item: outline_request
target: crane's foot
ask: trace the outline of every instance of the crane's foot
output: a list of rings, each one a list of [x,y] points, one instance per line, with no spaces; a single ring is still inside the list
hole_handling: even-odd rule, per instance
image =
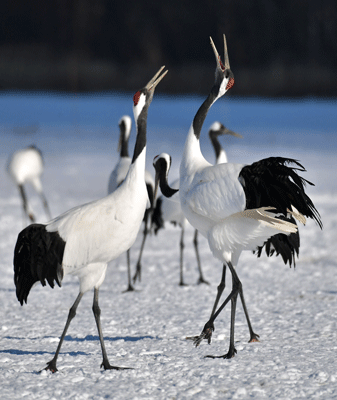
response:
[[[182,281],[180,281],[179,284],[179,286],[184,287],[188,286],[188,284],[187,284]]]
[[[205,284],[210,285],[210,283],[202,277],[199,277],[198,281],[197,282],[198,286],[200,284]]]
[[[229,359],[234,357],[237,352],[237,350],[233,347],[230,346],[228,353],[224,354],[226,355],[218,356],[207,355],[203,358],[211,358],[213,359],[218,358]]]
[[[45,370],[47,371],[51,371],[53,373],[57,372],[58,370],[56,366],[56,360],[52,359],[51,361],[47,363],[47,365],[43,370],[39,371],[40,373]]]
[[[254,333],[253,331],[251,334],[251,335],[250,339],[248,343],[255,342],[259,342],[259,335]]]
[[[110,365],[109,361],[107,360],[103,360],[103,361],[100,367],[102,368],[103,366],[104,370],[123,370],[132,369],[134,368],[122,367],[114,366]]]
[[[208,321],[205,325],[202,332],[199,336],[187,337],[185,338],[188,340],[192,340],[195,346],[198,347],[202,341],[203,340],[207,340],[209,345],[211,342],[212,334],[214,330],[214,326],[213,322]]]
[[[134,287],[130,284],[129,284],[127,289],[122,292],[123,293],[135,291]]]

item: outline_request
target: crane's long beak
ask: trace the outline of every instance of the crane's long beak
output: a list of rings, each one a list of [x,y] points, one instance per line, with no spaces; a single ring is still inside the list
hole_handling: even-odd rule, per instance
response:
[[[243,138],[243,136],[227,128],[225,128],[224,134],[230,135],[238,138]]]
[[[210,36],[210,40],[215,56],[217,65],[217,69],[221,70],[223,73],[226,69],[230,69],[229,59],[228,54],[226,39],[225,34],[223,35],[224,39],[224,64],[223,64],[220,56],[211,37]]]
[[[159,83],[164,77],[167,74],[168,70],[166,70],[159,78],[159,76],[161,72],[165,67],[166,66],[162,66],[159,70],[150,81],[149,81],[145,87],[145,89],[150,90],[148,91],[153,90],[154,92],[154,90]]]

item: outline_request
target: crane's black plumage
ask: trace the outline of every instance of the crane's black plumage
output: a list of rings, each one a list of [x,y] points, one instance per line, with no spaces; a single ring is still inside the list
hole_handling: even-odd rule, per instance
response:
[[[305,192],[304,188],[306,184],[313,185],[312,183],[298,175],[297,171],[305,172],[305,168],[296,160],[290,158],[274,157],[270,157],[246,166],[240,171],[239,178],[244,188],[246,199],[246,209],[251,209],[273,205],[274,209],[287,216],[288,210],[292,211],[292,206],[296,208],[298,212],[306,217],[314,219],[322,229],[322,222],[319,213],[310,199]],[[263,247],[265,249],[267,256],[278,255],[280,254],[285,264],[295,265],[295,253],[298,257],[299,252],[300,242],[299,232],[288,235],[280,234],[271,237],[263,246],[258,248],[256,253],[258,257],[262,254]],[[284,217],[283,215],[282,219],[296,224],[296,222],[292,216]],[[295,166],[289,166],[290,163]]]
[[[21,231],[18,237],[14,252],[14,280],[16,287],[16,294],[20,303],[27,302],[27,298],[30,291],[35,282],[40,281],[44,287],[47,281],[49,285],[53,288],[56,282],[60,287],[63,276],[62,262],[65,245],[65,241],[59,236],[58,232],[48,232],[45,225],[41,224],[32,224]]]

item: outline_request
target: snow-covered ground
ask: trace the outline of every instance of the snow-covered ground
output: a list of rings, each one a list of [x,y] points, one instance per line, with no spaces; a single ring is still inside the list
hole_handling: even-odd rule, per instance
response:
[[[71,97],[41,94],[30,96],[11,93],[0,97],[0,134],[2,145],[0,151],[0,272],[2,277],[0,285],[0,377],[1,399],[247,399],[330,399],[337,398],[337,233],[337,198],[336,155],[337,103],[325,101],[277,101],[222,99],[212,109],[205,123],[202,145],[210,161],[214,158],[205,132],[216,118],[245,137],[241,141],[232,138],[225,146],[230,160],[249,163],[262,157],[278,155],[299,159],[308,170],[302,175],[315,183],[308,191],[322,217],[324,225],[323,231],[312,221],[300,228],[301,240],[300,257],[294,270],[286,267],[279,258],[258,258],[247,252],[242,255],[238,268],[254,330],[260,335],[260,343],[247,343],[249,336],[240,301],[238,305],[235,337],[238,354],[230,360],[204,358],[206,354],[219,355],[228,351],[230,307],[217,318],[211,346],[204,343],[197,349],[185,337],[200,333],[209,316],[221,275],[221,265],[212,257],[205,239],[200,238],[201,262],[210,285],[197,285],[197,268],[192,244],[193,230],[190,226],[186,233],[185,279],[189,286],[179,288],[179,229],[169,225],[156,236],[150,236],[144,252],[142,281],[133,293],[121,293],[126,287],[126,256],[112,261],[100,291],[103,331],[111,364],[135,368],[121,371],[100,370],[101,352],[92,309],[92,293],[86,294],[70,327],[58,360],[59,373],[38,373],[53,356],[70,307],[78,292],[77,279],[66,276],[62,288],[36,287],[31,291],[27,305],[21,307],[15,296],[12,260],[17,235],[23,226],[21,205],[17,190],[5,172],[8,156],[14,150],[35,142],[45,153],[44,189],[54,216],[76,205],[105,196],[109,174],[117,159],[118,121],[121,115],[132,112],[132,94],[80,97]],[[163,151],[171,152],[173,158],[172,179],[176,177],[185,136],[201,98],[163,98],[156,94],[149,111],[148,130],[148,169],[154,156]],[[45,221],[43,210],[35,193],[29,189],[28,195],[41,222]],[[141,240],[139,236],[132,252],[132,264],[134,268]],[[133,127],[131,150],[136,132]],[[228,276],[228,288],[232,285]]]

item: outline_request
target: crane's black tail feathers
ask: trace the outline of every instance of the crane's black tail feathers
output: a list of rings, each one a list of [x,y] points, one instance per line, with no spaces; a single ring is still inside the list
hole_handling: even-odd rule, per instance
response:
[[[314,186],[314,184],[305,179],[298,174],[298,171],[305,172],[305,168],[296,159],[277,157],[270,157],[246,166],[240,172],[239,179],[242,184],[246,197],[246,209],[251,209],[271,206],[284,216],[281,218],[295,223],[294,217],[289,216],[288,210],[293,211],[293,206],[301,214],[308,218],[315,220],[321,229],[323,226],[320,215],[309,196],[305,192],[305,186],[308,184]],[[281,234],[274,235],[260,247],[256,251],[257,256],[260,256],[264,247],[268,256],[277,255],[281,255],[285,264],[295,265],[295,253],[298,257],[300,244],[299,233],[297,232],[289,235]]]
[[[157,198],[155,207],[154,208],[151,219],[151,228],[152,226],[156,235],[158,231],[159,230],[163,228],[164,228],[164,223],[162,211],[162,198],[161,196]]]
[[[275,254],[276,256],[281,255],[282,258],[285,264],[289,264],[290,268],[292,265],[296,266],[295,256],[299,257],[300,238],[298,230],[296,233],[291,233],[290,235],[280,234],[275,235],[268,239],[262,246],[258,247],[255,252],[258,258],[260,257],[264,248],[267,256],[270,257]],[[296,225],[296,221],[292,218],[280,218]]]
[[[287,210],[291,211],[294,206],[301,214],[310,219],[314,219],[321,228],[323,227],[320,215],[309,196],[305,192],[305,188],[306,184],[313,185],[312,183],[298,175],[297,171],[306,171],[302,165],[296,160],[288,158],[276,157],[270,157],[246,166],[241,171],[239,177],[244,189],[246,197],[246,208],[249,209],[267,206],[271,206],[284,215],[287,215]],[[285,164],[295,164],[294,168]]]
[[[16,286],[16,294],[21,305],[26,302],[30,291],[35,282],[40,281],[43,286],[46,286],[46,280],[53,289],[55,281],[60,287],[63,276],[62,262],[65,245],[65,241],[59,236],[58,232],[48,232],[45,225],[39,224],[32,224],[21,231],[18,237],[14,252],[14,282]]]

